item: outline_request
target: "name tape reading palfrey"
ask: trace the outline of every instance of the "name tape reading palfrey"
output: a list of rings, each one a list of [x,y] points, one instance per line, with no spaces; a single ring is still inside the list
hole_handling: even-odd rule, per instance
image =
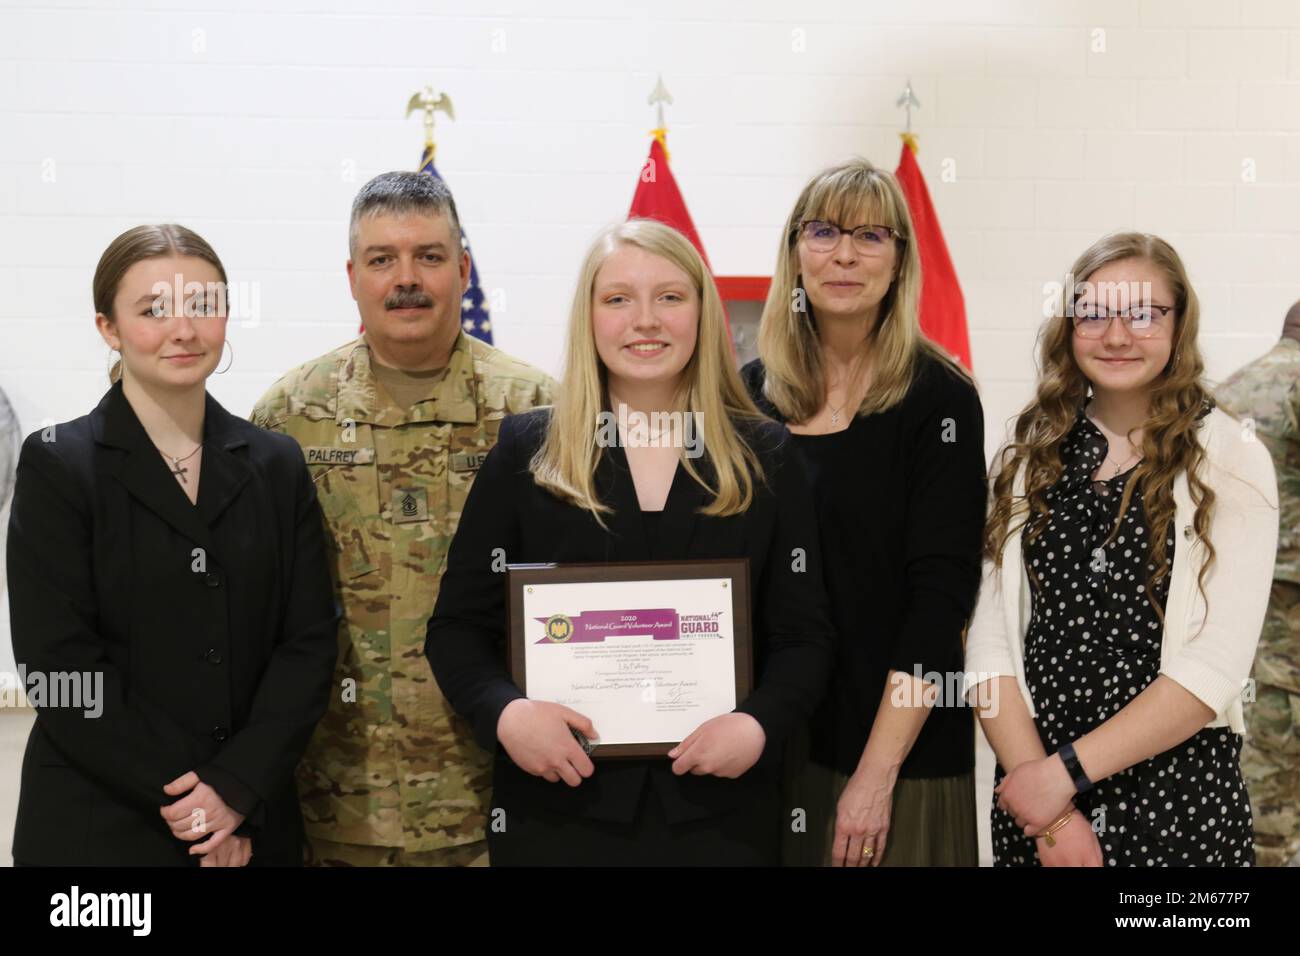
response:
[[[307,464],[332,465],[365,465],[374,464],[376,451],[372,448],[342,448],[334,446],[306,446],[303,450]],[[451,454],[449,461],[450,469],[455,472],[477,471],[486,459],[488,451],[474,453],[460,452]]]
[[[367,447],[359,448],[342,448],[334,446],[308,446],[303,449],[307,464],[353,465],[374,464],[375,450]]]

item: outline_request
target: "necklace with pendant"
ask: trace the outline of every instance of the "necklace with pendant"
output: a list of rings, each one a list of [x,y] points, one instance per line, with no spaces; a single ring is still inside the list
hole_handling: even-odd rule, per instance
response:
[[[846,402],[840,405],[838,408],[832,407],[832,413],[830,423],[830,429],[835,429],[839,422],[839,415],[845,404],[847,404],[847,399]]]
[[[1115,465],[1115,470],[1111,478],[1117,477],[1129,463],[1140,457],[1140,453],[1135,452],[1127,459],[1122,462]]]
[[[1132,452],[1128,458],[1116,464],[1111,478],[1117,477],[1130,462],[1141,458],[1141,449],[1135,449],[1130,441],[1129,446]],[[1112,439],[1096,420],[1089,413],[1091,402],[1085,405],[1084,412],[1090,421],[1104,437],[1108,446],[1107,460],[1109,457],[1109,450],[1114,443]],[[1104,470],[1106,458],[1100,467]]]
[[[201,442],[195,449],[185,456],[178,458],[167,453],[158,448],[159,452],[166,458],[170,460],[172,464],[171,472],[174,476],[178,476],[183,483],[187,483],[186,475],[189,469],[180,467],[180,463],[189,459],[201,449],[202,445]]]
[[[848,403],[849,395],[848,389],[846,387],[845,400],[837,407],[831,405],[831,417],[827,431],[835,430],[840,420],[840,413]],[[832,384],[827,388],[827,399],[829,405],[829,397],[830,393],[836,385]]]
[[[839,426],[841,413],[850,402],[853,390],[850,386],[850,382],[856,382],[859,376],[864,372],[866,365],[858,366],[858,359],[855,359],[843,370],[837,381],[828,383],[826,393],[827,403],[831,411],[830,423],[827,428],[827,432],[834,430]],[[840,387],[841,383],[845,389],[844,401],[837,407],[831,404],[830,397],[835,387]]]

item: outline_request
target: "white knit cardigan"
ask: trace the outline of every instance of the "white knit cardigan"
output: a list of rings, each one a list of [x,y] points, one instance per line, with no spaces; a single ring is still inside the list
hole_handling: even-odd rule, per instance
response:
[[[1176,544],[1165,614],[1160,671],[1208,705],[1216,714],[1206,727],[1228,726],[1237,733],[1245,733],[1242,701],[1269,600],[1278,535],[1278,496],[1273,462],[1265,447],[1246,426],[1217,408],[1199,421],[1198,434],[1206,453],[1199,474],[1216,495],[1209,535],[1217,554],[1205,582],[1205,600],[1196,585],[1207,555],[1193,528],[1194,509],[1185,472],[1174,483]],[[1021,534],[1019,529],[1006,537],[1000,570],[986,559],[978,602],[967,635],[964,690],[969,700],[979,684],[999,676],[1014,675],[1031,716],[1037,716],[1025,678],[1024,643],[1033,600],[1023,563]],[[1013,484],[1013,494],[1024,509],[1024,465]]]

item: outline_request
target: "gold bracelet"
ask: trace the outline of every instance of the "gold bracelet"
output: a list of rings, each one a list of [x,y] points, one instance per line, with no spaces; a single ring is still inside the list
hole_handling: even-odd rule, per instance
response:
[[[1037,835],[1037,837],[1046,839],[1047,846],[1050,848],[1057,844],[1052,835],[1062,828],[1069,820],[1073,814],[1074,808],[1071,806],[1059,817],[1042,833]]]
[[[1074,810],[1072,807],[1050,825],[1044,833],[1054,833],[1065,825],[1073,814]]]

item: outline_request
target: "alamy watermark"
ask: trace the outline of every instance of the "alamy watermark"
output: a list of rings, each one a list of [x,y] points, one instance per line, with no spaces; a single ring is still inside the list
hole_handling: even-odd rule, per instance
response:
[[[890,696],[891,704],[896,707],[975,707],[986,717],[996,717],[999,712],[997,682],[996,678],[1004,675],[972,671],[922,672],[918,663],[910,675],[900,671],[891,672],[889,682],[892,688]]]
[[[150,289],[154,297],[151,309],[153,316],[158,318],[174,315],[173,309],[178,303],[184,315],[191,318],[224,316],[241,320],[242,327],[256,327],[260,322],[260,283],[254,282],[228,283],[219,281],[213,282],[184,281],[184,276],[175,273],[172,282],[158,281]]]
[[[605,409],[597,414],[596,439],[598,447],[669,447],[682,448],[685,457],[693,459],[703,455],[703,413],[686,411],[656,411],[647,413],[630,409],[620,402],[617,413]]]
[[[103,672],[55,672],[29,671],[24,664],[19,664],[17,673],[0,671],[0,708],[14,708],[26,705],[37,709],[50,708],[82,709],[85,717],[92,719],[100,717],[103,712]]]
[[[1119,282],[1115,281],[1094,282],[1087,280],[1077,281],[1071,272],[1065,276],[1065,282],[1052,281],[1043,284],[1043,317],[1055,318],[1065,290],[1073,290],[1073,295],[1064,295],[1064,318],[1073,318],[1079,301],[1087,298],[1093,307],[1105,308],[1109,312],[1115,311],[1122,300],[1130,307],[1152,305],[1152,284],[1148,281]]]

